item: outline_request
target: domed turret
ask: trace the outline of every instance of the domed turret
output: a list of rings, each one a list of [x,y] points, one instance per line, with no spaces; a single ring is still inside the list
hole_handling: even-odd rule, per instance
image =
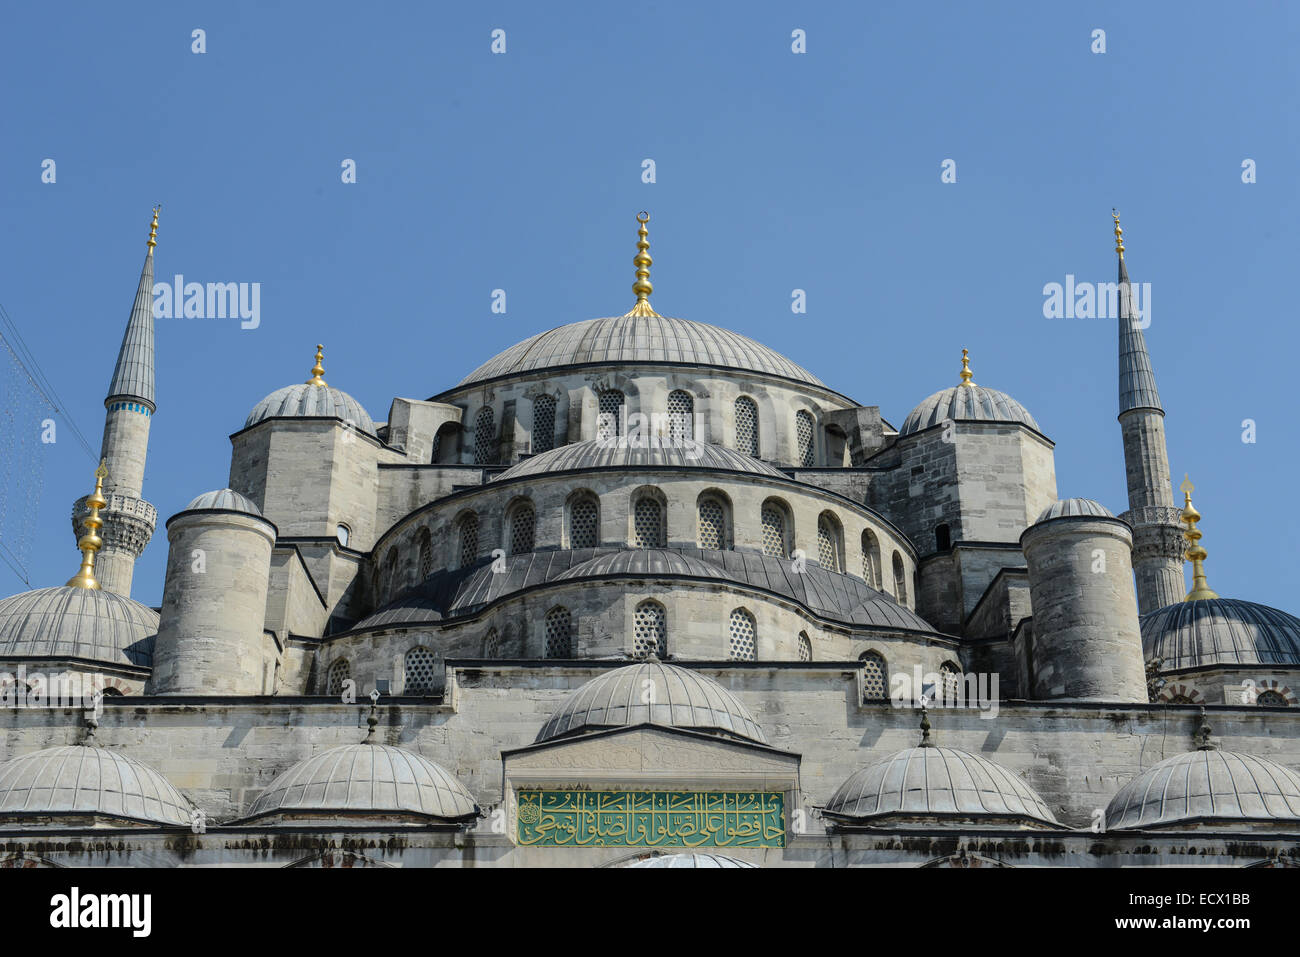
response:
[[[902,437],[940,424],[948,419],[955,421],[970,420],[1017,423],[1028,426],[1036,431],[1041,431],[1036,421],[1024,406],[1006,393],[975,384],[969,367],[968,350],[963,349],[962,381],[958,385],[935,393],[927,397],[910,412],[899,432]]]
[[[376,435],[374,422],[361,404],[346,392],[329,386],[322,376],[323,346],[317,345],[316,365],[312,369],[312,377],[304,383],[287,386],[272,393],[259,402],[248,415],[244,427],[248,428],[266,419],[276,417],[314,417],[337,418],[369,435]]]

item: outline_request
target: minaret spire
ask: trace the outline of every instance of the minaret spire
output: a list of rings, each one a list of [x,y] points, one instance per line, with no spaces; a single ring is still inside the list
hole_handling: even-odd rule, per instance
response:
[[[625,317],[659,317],[658,313],[651,307],[648,296],[653,292],[653,286],[649,280],[650,270],[653,261],[648,251],[649,247],[647,224],[650,218],[648,212],[642,211],[636,217],[639,224],[637,247],[638,251],[633,261],[637,268],[636,273],[637,279],[632,288],[638,300]]]
[[[1182,532],[1179,523],[1181,514],[1174,504],[1164,425],[1164,415],[1142,329],[1142,319],[1135,306],[1126,262],[1123,234],[1117,209],[1112,211],[1118,261],[1119,411],[1127,480],[1129,510],[1119,516],[1133,528],[1134,541],[1132,553],[1139,609],[1142,615],[1180,601],[1184,592]],[[1151,314],[1147,301],[1147,320]]]
[[[101,454],[109,483],[94,494],[102,500],[98,509],[92,508],[91,495],[78,500],[73,507],[73,529],[79,540],[87,534],[91,516],[102,522],[102,546],[97,557],[96,577],[102,589],[126,596],[130,594],[135,561],[144,550],[156,526],[156,508],[141,498],[151,419],[156,410],[155,395],[153,293],[154,261],[160,206],[154,206],[146,253],[131,310],[105,400],[106,412]]]

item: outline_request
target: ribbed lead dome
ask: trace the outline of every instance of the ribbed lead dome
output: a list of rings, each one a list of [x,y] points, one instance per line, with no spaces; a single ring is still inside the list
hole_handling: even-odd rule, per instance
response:
[[[581,732],[649,724],[702,731],[719,732],[765,744],[768,739],[747,708],[730,692],[711,679],[690,670],[656,661],[648,661],[615,669],[589,681],[571,693],[543,726],[535,741],[542,742]]]
[[[273,813],[315,815],[334,813],[350,816],[373,814],[410,814],[450,821],[472,818],[478,814],[475,799],[456,778],[439,765],[409,750],[364,742],[330,749],[290,767],[273,781],[254,801],[248,816],[255,817]]]
[[[321,386],[308,383],[299,383],[277,390],[259,402],[248,415],[244,427],[248,428],[268,418],[277,417],[315,417],[338,418],[367,434],[375,436],[375,425],[363,406],[347,393],[329,386]]]
[[[1009,771],[983,757],[965,751],[939,747],[917,747],[901,750],[854,773],[841,785],[825,808],[826,816],[848,822],[866,822],[892,815],[931,817],[982,817],[1015,818],[1052,825],[1058,824],[1051,810],[1032,788]]]
[[[62,814],[99,815],[145,823],[188,827],[191,823],[191,805],[159,772],[120,753],[94,746],[74,745],[50,748],[18,757],[0,765],[0,818]]]
[[[944,419],[1020,423],[1040,432],[1039,426],[1027,409],[1012,397],[998,390],[971,384],[952,387],[932,394],[915,407],[907,417],[899,433],[903,436],[943,423]]]
[[[1036,519],[1036,523],[1058,518],[1069,517],[1089,517],[1114,518],[1113,514],[1101,504],[1095,501],[1083,498],[1072,498],[1056,501],[1042,512]]]
[[[1243,600],[1218,598],[1180,602],[1157,610],[1142,618],[1141,627],[1144,659],[1161,658],[1160,671],[1166,672],[1211,665],[1271,665],[1300,666],[1300,619],[1277,609]]]
[[[757,868],[757,865],[734,858],[722,855],[701,853],[679,853],[653,856],[617,865],[624,868],[648,868],[652,869],[675,868]]]
[[[612,467],[623,468],[689,467],[726,471],[734,471],[785,479],[785,474],[768,464],[745,454],[722,446],[696,442],[680,448],[651,445],[640,447],[619,443],[605,443],[599,440],[589,440],[560,447],[525,459],[501,473],[494,481],[501,481],[556,472]]]
[[[196,497],[185,507],[185,511],[194,510],[214,510],[237,511],[261,517],[262,513],[253,502],[241,494],[226,488],[205,493]]]
[[[155,639],[159,624],[159,614],[141,603],[108,591],[59,586],[23,592],[0,601],[0,656],[19,657],[49,656],[61,658],[81,658],[118,665],[151,666]]]
[[[587,320],[565,325],[533,336],[506,349],[470,373],[459,386],[503,376],[546,369],[586,364],[602,365],[679,363],[756,372],[822,386],[821,380],[782,355],[741,334],[703,323],[668,317],[622,316]]]
[[[1274,762],[1245,753],[1204,749],[1179,754],[1155,764],[1121,788],[1105,809],[1106,829],[1155,828],[1190,822],[1197,819],[1300,821],[1300,775]]]
[[[578,579],[608,575],[631,575],[635,576],[676,575],[713,579],[724,579],[725,575],[721,569],[701,559],[684,555],[680,552],[666,549],[626,549],[593,558],[572,567],[556,576],[556,580]]]

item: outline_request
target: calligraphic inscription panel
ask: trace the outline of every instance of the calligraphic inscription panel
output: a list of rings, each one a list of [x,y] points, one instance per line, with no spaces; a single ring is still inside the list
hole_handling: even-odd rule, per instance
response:
[[[633,792],[570,790],[518,790],[517,839],[520,846],[586,847],[732,847],[779,848],[785,844],[784,796],[782,792]]]

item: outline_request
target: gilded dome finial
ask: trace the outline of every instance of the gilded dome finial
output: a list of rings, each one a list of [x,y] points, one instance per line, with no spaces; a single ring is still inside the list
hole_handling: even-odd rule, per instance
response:
[[[1195,488],[1186,472],[1184,481],[1180,486],[1180,490],[1184,493],[1185,501],[1180,520],[1187,525],[1187,530],[1182,534],[1189,544],[1184,557],[1193,563],[1193,587],[1185,596],[1184,601],[1219,598],[1208,586],[1203,563],[1208,556],[1206,550],[1199,544],[1202,534],[1195,525],[1201,519],[1201,515],[1194,507],[1191,501],[1191,493]]]
[[[159,204],[153,208],[153,217],[150,229],[150,234],[147,245],[151,251],[156,245],[156,236],[158,225],[158,218],[161,205]]]
[[[647,224],[650,218],[648,212],[642,211],[636,217],[639,224],[637,245],[638,251],[633,261],[637,268],[636,273],[637,279],[632,288],[637,297],[637,301],[633,307],[625,316],[639,316],[658,317],[659,315],[651,306],[648,298],[653,291],[653,287],[649,279],[650,269],[653,261],[648,251],[649,247]]]
[[[323,345],[318,344],[316,348],[315,364],[311,370],[312,377],[306,383],[318,386],[327,386],[327,382],[323,378]]]
[[[97,480],[95,490],[85,501],[90,511],[83,521],[86,531],[78,541],[78,547],[83,555],[80,570],[65,583],[67,587],[81,588],[100,591],[101,587],[94,574],[95,553],[102,547],[103,542],[97,531],[104,525],[98,511],[108,504],[102,493],[103,483],[107,476],[106,461],[102,459],[95,473]]]
[[[1120,212],[1116,209],[1112,207],[1112,215],[1114,222],[1114,232],[1116,239],[1116,251],[1122,260],[1124,255],[1123,235],[1123,231],[1120,225]]]
[[[973,386],[973,374],[969,368],[968,349],[962,348],[962,369],[960,375],[961,385],[968,386]]]

